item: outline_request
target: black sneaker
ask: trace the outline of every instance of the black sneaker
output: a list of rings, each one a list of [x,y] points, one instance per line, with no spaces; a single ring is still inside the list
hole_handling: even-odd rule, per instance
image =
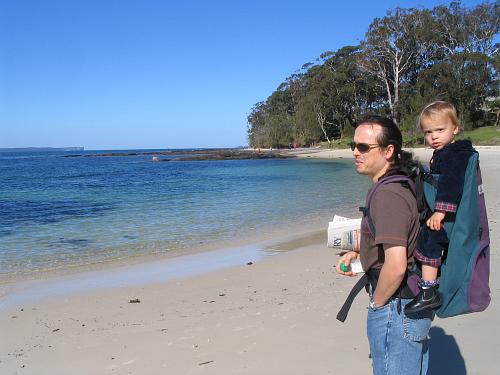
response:
[[[405,313],[410,314],[416,313],[428,309],[435,309],[440,307],[442,303],[441,297],[437,291],[437,286],[435,286],[425,289],[421,289],[419,293],[411,302],[406,305],[404,309]]]

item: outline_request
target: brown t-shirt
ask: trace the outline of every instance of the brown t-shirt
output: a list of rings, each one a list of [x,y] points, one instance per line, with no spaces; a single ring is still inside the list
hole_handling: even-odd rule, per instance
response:
[[[365,271],[371,268],[380,269],[384,262],[385,256],[382,244],[388,245],[403,246],[407,249],[408,266],[413,265],[413,252],[415,248],[419,229],[418,211],[415,198],[410,190],[399,183],[390,183],[383,186],[373,195],[370,206],[370,214],[375,230],[375,239],[371,234],[368,228],[366,217],[362,219],[361,227],[360,254],[361,262]]]

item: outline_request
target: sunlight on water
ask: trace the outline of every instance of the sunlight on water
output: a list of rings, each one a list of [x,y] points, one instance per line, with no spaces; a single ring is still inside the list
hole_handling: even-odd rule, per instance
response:
[[[275,160],[246,160],[179,162],[152,162],[150,156],[108,157],[63,157],[64,153],[2,154],[0,165],[0,276],[87,264],[135,255],[190,248],[203,244],[263,233],[273,228],[284,228],[323,217],[327,220],[336,212],[356,212],[369,182],[355,174],[350,160],[327,161],[299,159]]]

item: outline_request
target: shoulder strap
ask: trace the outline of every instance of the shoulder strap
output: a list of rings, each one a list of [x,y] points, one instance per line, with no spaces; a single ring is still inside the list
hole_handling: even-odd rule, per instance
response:
[[[378,181],[369,191],[366,198],[365,207],[360,207],[360,210],[366,218],[369,229],[372,235],[375,236],[375,228],[372,220],[370,214],[370,207],[373,197],[378,190],[383,186],[390,183],[406,183],[413,195],[416,196],[418,195],[418,190],[414,180],[410,176],[398,174],[394,174],[383,178]]]
[[[434,189],[437,189],[438,182],[429,171],[430,170],[426,169],[421,165],[419,165],[418,173],[415,179],[416,193],[415,195],[417,203],[417,207],[419,214],[419,220],[421,224],[432,214],[432,210],[428,205],[425,196],[424,188],[424,184],[426,183],[434,187]]]

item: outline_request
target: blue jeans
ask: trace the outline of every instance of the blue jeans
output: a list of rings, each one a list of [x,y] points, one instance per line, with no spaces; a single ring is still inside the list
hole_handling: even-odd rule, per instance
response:
[[[427,313],[427,315],[417,319],[410,319],[404,313],[404,306],[412,299],[391,299],[384,307],[374,310],[368,307],[367,331],[371,354],[373,371],[373,375],[423,375],[427,373],[429,355],[428,350],[428,334],[431,324],[432,312]]]

